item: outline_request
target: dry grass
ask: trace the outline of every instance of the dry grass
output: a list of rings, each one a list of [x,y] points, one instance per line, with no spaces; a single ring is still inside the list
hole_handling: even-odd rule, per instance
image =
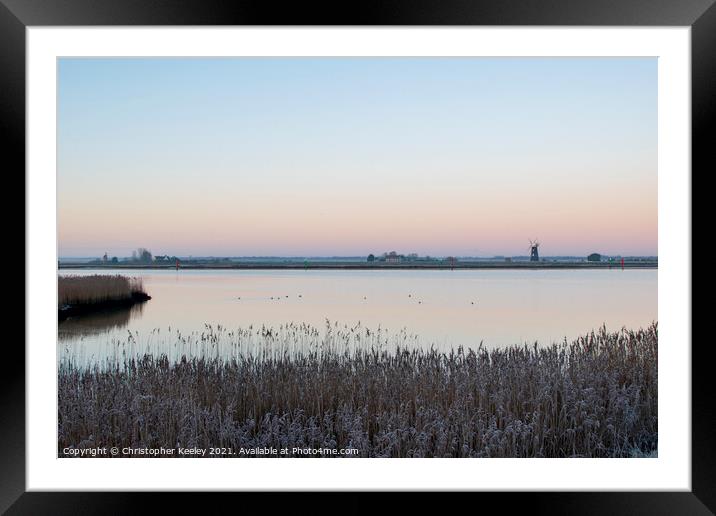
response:
[[[520,346],[493,350],[460,348],[449,353],[398,346],[388,351],[364,329],[329,330],[324,334],[304,325],[289,325],[287,333],[304,344],[293,352],[272,345],[275,334],[265,329],[250,331],[267,341],[266,351],[236,353],[230,358],[185,357],[175,361],[164,355],[128,356],[85,368],[65,359],[59,366],[59,451],[68,446],[169,447],[177,446],[357,448],[362,457],[613,457],[655,456],[657,448],[657,324],[643,330],[608,333],[604,329],[568,343],[546,347]],[[238,340],[238,336],[208,328],[201,338],[210,350],[227,338]]]
[[[141,278],[132,278],[119,275],[95,275],[83,276],[70,275],[58,277],[58,306],[67,305],[82,305],[129,299],[135,294],[144,292]]]

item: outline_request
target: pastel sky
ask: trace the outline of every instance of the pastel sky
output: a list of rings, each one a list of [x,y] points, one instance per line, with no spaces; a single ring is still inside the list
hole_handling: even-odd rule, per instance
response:
[[[128,255],[140,245],[157,254],[235,256],[359,256],[393,250],[438,256],[525,255],[529,238],[540,239],[542,256],[590,254],[657,255],[657,60],[653,58],[141,58],[61,59],[58,63],[58,235],[60,256]]]

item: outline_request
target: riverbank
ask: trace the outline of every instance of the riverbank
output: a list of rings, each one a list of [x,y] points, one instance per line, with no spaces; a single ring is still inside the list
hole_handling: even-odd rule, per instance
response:
[[[105,312],[123,309],[130,308],[138,304],[143,303],[151,299],[151,296],[145,293],[137,292],[131,294],[130,298],[102,301],[104,302],[76,304],[71,305],[67,304],[58,306],[58,322],[62,322],[71,317],[82,316],[92,314],[99,312]]]
[[[114,309],[127,308],[137,304],[145,302],[151,298],[145,291],[141,279],[137,278],[130,278],[119,275],[93,275],[89,276],[58,276],[58,318],[60,322],[70,317]]]
[[[623,266],[619,263],[613,262],[526,262],[457,262],[453,264],[436,262],[432,263],[377,263],[355,262],[284,262],[206,263],[181,263],[178,269],[201,270],[384,270],[459,270],[482,269],[509,270],[592,269],[658,269],[658,262],[654,261],[632,262],[625,262]],[[109,265],[86,263],[67,263],[59,264],[59,269],[138,270],[175,270],[177,265],[151,264],[113,264]]]
[[[494,350],[458,348],[447,353],[421,348],[382,348],[368,329],[331,330],[324,334],[307,325],[290,326],[292,342],[303,341],[304,347],[289,354],[270,329],[250,330],[244,333],[215,333],[208,325],[201,340],[211,354],[171,359],[165,355],[121,356],[84,368],[69,360],[60,362],[58,372],[58,453],[62,456],[76,456],[64,451],[104,447],[136,449],[221,448],[224,457],[247,457],[240,450],[261,449],[308,449],[353,450],[356,457],[620,457],[656,456],[658,439],[658,332],[656,323],[644,330],[590,333],[569,343],[544,347],[519,345]],[[255,352],[239,351],[227,360],[212,355],[221,346],[229,346],[252,334],[261,341]],[[358,339],[362,347],[347,346]]]

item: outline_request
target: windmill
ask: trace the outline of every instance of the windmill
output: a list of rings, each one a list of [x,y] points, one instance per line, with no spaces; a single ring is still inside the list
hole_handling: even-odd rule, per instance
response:
[[[528,249],[530,252],[530,261],[533,262],[538,262],[539,260],[538,248],[540,245],[539,241],[530,239],[530,243]]]

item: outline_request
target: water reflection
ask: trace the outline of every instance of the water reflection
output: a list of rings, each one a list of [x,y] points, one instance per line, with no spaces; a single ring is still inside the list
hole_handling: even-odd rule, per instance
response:
[[[324,331],[327,319],[342,326],[378,329],[394,334],[403,329],[418,336],[421,344],[447,350],[460,345],[474,348],[482,343],[488,347],[537,342],[547,344],[573,338],[605,325],[609,331],[645,327],[658,319],[658,270],[537,270],[373,271],[367,270],[345,271],[312,270],[275,271],[213,270],[177,271],[127,271],[128,275],[141,276],[152,299],[133,312],[121,314],[95,314],[94,321],[80,318],[59,325],[64,338],[60,351],[78,352],[81,346],[87,356],[103,357],[114,352],[117,344],[127,341],[129,331],[139,347],[174,348],[178,332],[183,336],[205,331],[206,325],[234,330],[241,328],[276,328],[287,323],[306,324]],[[60,274],[108,274],[116,271],[64,271]]]
[[[141,316],[144,309],[145,303],[139,303],[129,307],[109,308],[98,312],[71,317],[59,323],[58,328],[58,336],[61,341],[71,340],[87,336],[97,336],[127,327],[132,319]]]

